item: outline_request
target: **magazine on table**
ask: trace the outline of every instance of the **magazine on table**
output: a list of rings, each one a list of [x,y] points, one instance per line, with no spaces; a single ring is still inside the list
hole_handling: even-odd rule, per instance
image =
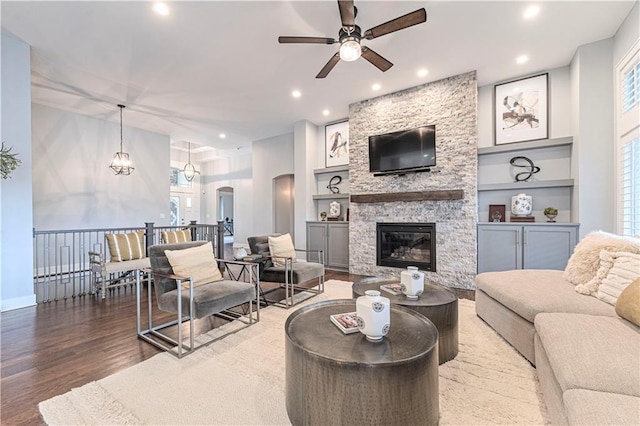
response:
[[[393,295],[402,295],[403,293],[401,288],[401,284],[397,283],[398,284],[389,284],[381,285],[380,288],[381,290],[389,293]]]
[[[351,312],[347,313],[335,314],[330,316],[331,321],[344,333],[347,334],[353,333],[358,331],[357,318],[356,312]]]

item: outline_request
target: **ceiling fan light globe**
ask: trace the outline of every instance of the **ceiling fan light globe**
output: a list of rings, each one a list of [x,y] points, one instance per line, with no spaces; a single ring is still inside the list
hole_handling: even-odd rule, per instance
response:
[[[361,47],[358,41],[352,40],[347,40],[342,43],[339,52],[341,60],[349,62],[357,60],[361,55]]]

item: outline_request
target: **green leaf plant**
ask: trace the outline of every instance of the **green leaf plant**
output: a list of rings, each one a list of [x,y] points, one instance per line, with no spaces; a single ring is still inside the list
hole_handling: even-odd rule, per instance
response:
[[[21,164],[21,160],[17,158],[19,154],[11,152],[14,147],[6,147],[3,140],[0,153],[0,176],[3,180],[10,178],[10,174]]]

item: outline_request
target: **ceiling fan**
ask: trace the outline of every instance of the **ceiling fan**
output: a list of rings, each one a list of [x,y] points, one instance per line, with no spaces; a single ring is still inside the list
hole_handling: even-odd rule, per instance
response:
[[[332,38],[293,36],[282,36],[278,38],[279,43],[287,44],[293,43],[328,44],[340,43],[340,50],[334,54],[315,78],[325,78],[334,67],[341,59],[345,61],[354,61],[361,56],[379,69],[384,72],[393,66],[392,63],[369,48],[360,44],[362,39],[369,40],[425,22],[427,18],[426,10],[422,8],[369,29],[362,33],[360,27],[354,24],[358,9],[354,6],[353,0],[338,0],[339,9],[342,23],[338,40]]]

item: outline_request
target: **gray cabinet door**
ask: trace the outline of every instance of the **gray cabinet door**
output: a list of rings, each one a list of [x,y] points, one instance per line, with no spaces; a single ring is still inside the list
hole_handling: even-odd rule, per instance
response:
[[[494,271],[502,271],[522,268],[522,249],[521,242],[522,226],[516,225],[502,225],[498,226],[490,225],[478,225],[478,273]]]
[[[345,223],[328,223],[328,239],[327,262],[327,266],[348,269],[349,265],[349,225]]]
[[[574,247],[577,243],[577,231],[575,227],[551,225],[547,226],[524,227],[523,251],[524,257],[523,268],[528,269],[545,269],[564,270],[571,255]]]
[[[324,250],[324,263],[327,264],[327,223],[307,223],[307,250]],[[319,262],[317,254],[313,253],[307,253],[307,261]]]

